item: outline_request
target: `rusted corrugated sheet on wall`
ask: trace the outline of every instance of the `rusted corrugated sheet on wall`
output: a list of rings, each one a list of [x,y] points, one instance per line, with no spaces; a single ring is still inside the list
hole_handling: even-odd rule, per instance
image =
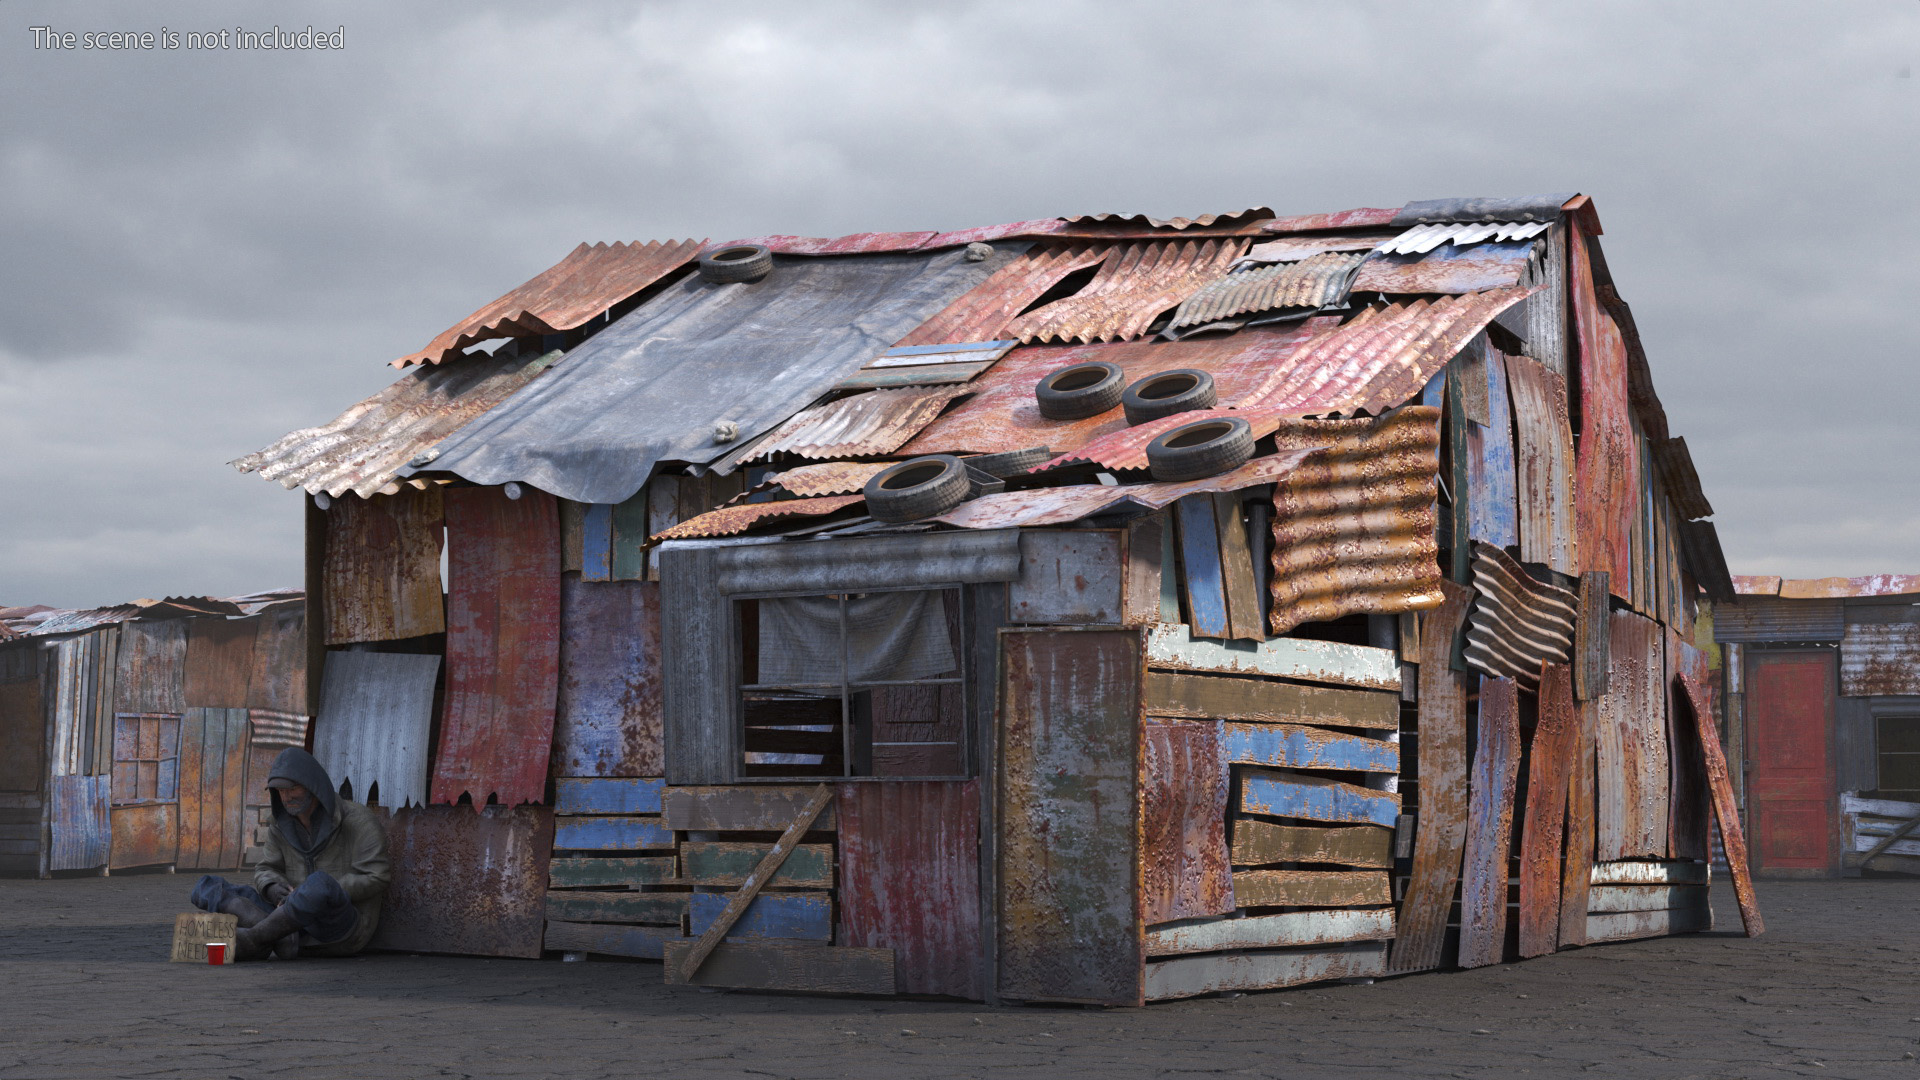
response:
[[[984,990],[979,867],[979,780],[844,784],[838,787],[839,897],[846,946],[894,949],[897,992],[981,999]]]
[[[1848,624],[1840,648],[1841,694],[1845,696],[1920,695],[1920,624]]]
[[[1434,514],[1440,438],[1439,409],[1415,405],[1374,420],[1350,422],[1276,485],[1269,629],[1279,635],[1304,622],[1327,620],[1352,613],[1393,613],[1436,607],[1441,601]]]
[[[1468,819],[1467,676],[1452,671],[1449,661],[1455,636],[1464,625],[1472,595],[1468,589],[1443,580],[1444,605],[1420,617],[1417,766],[1418,812],[1411,869],[1396,922],[1398,933],[1390,954],[1390,972],[1422,971],[1441,965],[1449,915],[1462,865]]]
[[[1141,1005],[1144,944],[1139,912],[1138,855],[1135,822],[1140,688],[1144,673],[1140,636],[1133,630],[1002,630],[998,854],[998,992],[1012,999]]]
[[[1610,673],[1607,693],[1600,699],[1596,741],[1597,747],[1596,862],[1608,862],[1634,858],[1663,858],[1667,853],[1670,771],[1666,715],[1664,644],[1662,627],[1632,612],[1613,612],[1610,618]]]
[[[1024,341],[1095,342],[1139,337],[1163,313],[1176,306],[1203,285],[1222,276],[1247,247],[1245,239],[1218,239],[1128,243],[1111,253],[1089,283],[1078,292],[1019,317],[1006,328],[1006,336]]]
[[[480,805],[493,795],[506,807],[544,799],[557,696],[560,586],[558,505],[552,496],[529,488],[515,501],[498,488],[451,488],[445,496],[449,543],[449,577],[446,710],[431,789],[432,802],[456,802],[464,792]]]
[[[663,775],[660,585],[656,582],[624,581],[587,582],[569,574],[561,583],[558,705],[554,730],[554,775],[570,777],[650,777]]]
[[[440,577],[443,513],[442,492],[437,488],[367,498],[338,498],[328,508],[323,591],[328,644],[392,640],[439,633],[446,629]]]
[[[246,709],[188,707],[180,727],[179,793],[180,807],[178,864],[184,868],[230,868],[240,866],[244,843],[247,761],[250,720]]]
[[[1633,577],[1632,540],[1641,506],[1640,473],[1628,394],[1626,348],[1618,328],[1596,297],[1586,238],[1577,224],[1570,232],[1571,296],[1579,348],[1581,438],[1576,466],[1577,514],[1582,570],[1608,571],[1614,595],[1630,600]]]
[[[215,617],[202,617],[187,620],[187,641],[184,683],[184,698],[188,708],[243,708],[248,705],[255,646],[259,625],[256,619],[230,619]]]
[[[325,668],[319,721],[315,729],[313,752],[336,784],[350,784],[354,799],[365,802],[377,791],[380,804],[392,810],[428,802],[427,774],[435,692],[442,658],[432,655],[343,651],[330,653]]]
[[[455,359],[471,345],[496,338],[551,334],[577,328],[695,259],[705,241],[581,243],[560,262],[478,310],[436,337],[425,349],[392,362],[397,367]]]
[[[306,645],[304,608],[276,610],[253,618],[258,624],[254,647],[247,705],[251,708],[269,710],[292,714],[304,714],[306,710]],[[126,637],[123,627],[123,651]]]
[[[1535,580],[1500,548],[1475,540],[1473,544],[1473,586],[1476,594],[1464,656],[1469,665],[1489,675],[1508,678],[1530,691],[1537,689],[1543,663],[1567,664],[1571,662],[1578,597],[1573,592]]]
[[[1518,540],[1523,561],[1544,564],[1558,572],[1576,577],[1580,572],[1574,505],[1574,450],[1564,379],[1527,356],[1508,356],[1506,364],[1515,424],[1515,449],[1518,498]]]
[[[554,832],[553,812],[546,807],[432,807],[402,810],[394,814],[387,829],[394,874],[372,946],[397,951],[540,958],[543,937],[547,879]]]
[[[753,458],[761,458],[784,452],[816,460],[889,454],[921,431],[955,398],[972,392],[967,385],[871,390],[802,411],[770,433],[754,447]]]
[[[111,836],[108,801],[110,777],[106,775],[66,775],[51,777],[49,782],[50,822],[50,845],[47,863],[48,870],[81,870],[107,866]]]
[[[1221,749],[1218,722],[1149,718],[1143,723],[1140,799],[1142,918],[1147,925],[1231,913],[1235,905],[1225,827],[1229,792],[1228,770]]]
[[[115,711],[131,713],[179,713],[185,710],[184,684],[187,621],[178,619],[151,621],[133,621],[122,624],[115,692]]]
[[[998,340],[1009,323],[1068,274],[1100,264],[1114,248],[1106,244],[1038,245],[1010,262],[896,343],[896,347],[905,347]]]

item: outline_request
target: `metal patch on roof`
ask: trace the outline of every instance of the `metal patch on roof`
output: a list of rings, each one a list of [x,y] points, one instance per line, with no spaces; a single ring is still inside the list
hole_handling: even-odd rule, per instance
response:
[[[800,412],[756,444],[752,460],[763,459],[781,452],[817,459],[887,455],[919,433],[954,398],[971,392],[966,385],[923,388],[884,389],[855,394]]]
[[[1178,230],[1197,227],[1238,224],[1274,218],[1274,212],[1269,207],[1257,207],[1235,212],[1203,215],[1194,218],[1178,217],[1161,219],[1142,214],[1108,213],[1069,216],[1064,219],[1069,225],[1104,224],[1129,225]]]
[[[1920,594],[1920,575],[1904,574],[1888,574],[1845,578],[1796,579],[1777,580],[1777,595],[1784,599],[1841,598],[1858,598]]]
[[[534,357],[514,356],[508,348],[492,356],[470,358],[457,364],[414,369],[384,389],[353,406],[327,424],[294,431],[264,449],[229,463],[242,473],[254,472],[285,487],[338,496],[351,491],[363,498],[400,491],[396,472],[503,400],[562,357],[558,350]]]
[[[1783,586],[1783,579],[1779,576],[1757,575],[1734,575],[1731,579],[1738,594],[1743,595],[1777,596]]]
[[[1139,337],[1164,312],[1176,306],[1204,284],[1220,276],[1246,249],[1246,241],[1234,237],[1204,240],[1131,242],[1109,255],[1086,288],[1015,319],[1006,329],[1005,335],[1025,341],[1096,342]]]
[[[931,520],[971,529],[984,529],[1063,524],[1094,515],[1129,509],[1161,509],[1188,495],[1238,490],[1280,480],[1296,469],[1311,450],[1290,450],[1252,460],[1229,472],[1199,480],[1179,482],[1155,482],[1122,486],[1076,485],[987,494],[971,500]]]
[[[1531,239],[1551,228],[1551,221],[1531,222],[1421,224],[1380,245],[1377,250],[1381,254],[1426,254],[1446,243],[1461,247],[1489,242],[1506,243]]]
[[[895,348],[987,341],[1004,337],[1003,331],[1023,311],[1070,273],[1099,265],[1116,249],[1110,244],[1037,245],[1012,260],[901,339]]]
[[[1338,212],[1277,218],[1262,223],[1261,232],[1282,234],[1384,226],[1391,224],[1400,212],[1400,208],[1357,208]]]
[[[750,245],[764,246],[778,254],[814,256],[860,254],[918,250],[940,234],[931,231],[890,233],[862,233],[833,238],[823,238],[786,235],[767,235],[734,240],[714,247]]]
[[[837,385],[835,389],[886,389],[910,386],[948,385],[968,382],[988,368],[1019,343],[1012,340],[989,341],[912,346],[897,346],[864,366],[860,370]]]
[[[1438,294],[1453,295],[1513,287],[1522,281],[1538,246],[1531,240],[1512,243],[1481,243],[1464,246],[1447,245],[1423,254],[1377,254],[1360,267],[1351,287],[1352,292],[1377,292],[1389,294]]]
[[[1170,330],[1206,324],[1238,315],[1284,308],[1321,308],[1345,299],[1348,282],[1365,257],[1365,253],[1325,252],[1298,261],[1237,271],[1204,285],[1180,304],[1169,326]]]
[[[1570,663],[1578,598],[1573,592],[1537,581],[1498,547],[1479,541],[1473,541],[1473,586],[1477,596],[1469,620],[1465,658],[1470,666],[1489,675],[1509,678],[1530,691],[1538,688],[1543,663]]]
[[[764,522],[784,517],[826,515],[863,501],[862,494],[781,500],[772,502],[740,504],[714,510],[689,519],[651,537],[652,543],[666,540],[737,535]]]
[[[1382,242],[1399,234],[1383,233],[1365,233],[1344,235],[1291,235],[1255,244],[1235,264],[1236,270],[1244,266],[1297,261],[1328,252],[1370,252]]]
[[[425,349],[393,361],[391,366],[404,367],[418,363],[439,363],[456,356],[475,343],[498,338],[551,334],[579,327],[697,258],[705,241],[687,240],[671,242],[581,244],[557,264],[472,314],[434,339]]]
[[[876,462],[832,462],[802,466],[784,471],[766,481],[767,488],[777,488],[799,498],[853,493],[862,491],[867,481],[873,476],[894,464],[891,460]]]
[[[1848,624],[1840,647],[1841,695],[1851,697],[1886,695],[1920,695],[1920,624]]]

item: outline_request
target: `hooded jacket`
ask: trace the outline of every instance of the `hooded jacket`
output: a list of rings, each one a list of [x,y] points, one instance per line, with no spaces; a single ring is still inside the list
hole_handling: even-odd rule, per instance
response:
[[[289,748],[278,754],[269,777],[288,779],[311,792],[319,803],[310,831],[285,809],[279,789],[270,787],[273,821],[265,847],[265,858],[256,866],[255,887],[265,893],[270,885],[281,884],[294,889],[315,870],[324,870],[343,888],[359,915],[354,930],[345,939],[323,946],[309,947],[309,951],[325,954],[350,955],[363,949],[377,930],[382,903],[392,876],[384,826],[370,810],[356,802],[340,797],[323,766],[304,749]]]

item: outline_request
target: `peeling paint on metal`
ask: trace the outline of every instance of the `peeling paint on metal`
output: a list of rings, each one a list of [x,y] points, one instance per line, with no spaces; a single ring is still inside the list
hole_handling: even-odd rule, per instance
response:
[[[1609,571],[1612,594],[1630,600],[1635,568],[1632,559],[1632,541],[1641,506],[1640,471],[1636,441],[1631,430],[1631,408],[1628,398],[1626,349],[1615,321],[1600,308],[1594,289],[1593,272],[1585,235],[1577,227],[1570,232],[1571,298],[1579,346],[1580,400],[1581,423],[1576,482],[1582,570]]]
[[[1468,825],[1461,884],[1461,932],[1458,963],[1463,968],[1487,966],[1503,960],[1508,910],[1508,864],[1511,848],[1515,790],[1521,748],[1516,683],[1507,679],[1482,677],[1470,792]]]
[[[1226,833],[1229,789],[1228,770],[1221,751],[1220,726],[1214,722],[1149,718],[1143,721],[1140,791],[1140,868],[1142,919],[1149,924],[1230,913],[1235,907]]]
[[[1159,624],[1148,629],[1147,660],[1153,669],[1269,676],[1381,690],[1398,690],[1401,685],[1398,660],[1392,650],[1310,639],[1276,637],[1263,642],[1195,639],[1185,624]]]
[[[979,866],[979,780],[961,781],[915,781],[841,785],[838,792],[839,898],[845,946],[894,949],[898,993],[944,995],[976,1000],[983,996],[985,959],[982,947]]]
[[[1853,697],[1884,695],[1920,695],[1920,624],[1848,624],[1840,648],[1841,695]]]
[[[587,582],[568,575],[561,583],[558,703],[554,731],[554,768],[567,777],[647,777],[663,775],[663,673],[660,666],[661,615],[658,582],[626,581]]]
[[[1664,858],[1668,847],[1670,765],[1667,735],[1662,627],[1636,613],[1620,611],[1610,615],[1610,673],[1607,693],[1600,699],[1596,738],[1596,861],[1609,862],[1632,858]]]
[[[1420,618],[1417,766],[1419,805],[1412,866],[1400,908],[1399,934],[1392,947],[1390,969],[1396,972],[1420,971],[1440,966],[1449,916],[1462,863],[1467,822],[1466,678],[1450,670],[1452,643],[1465,621],[1472,593],[1451,582],[1441,582],[1445,600],[1439,609]]]
[[[1566,664],[1571,661],[1578,597],[1574,592],[1535,580],[1501,549],[1476,540],[1473,545],[1473,585],[1476,595],[1467,636],[1465,659],[1470,666],[1491,676],[1510,678],[1530,692],[1538,688],[1542,663]]]
[[[1574,471],[1575,449],[1568,417],[1565,383],[1561,377],[1527,356],[1505,357],[1514,421],[1520,557],[1525,561],[1544,564],[1558,572],[1576,577],[1580,571],[1574,504]]]
[[[1360,267],[1351,284],[1352,293],[1376,292],[1394,295],[1433,294],[1464,294],[1519,286],[1538,251],[1532,240],[1516,243],[1488,243],[1459,247],[1448,245],[1424,254],[1375,254]]]

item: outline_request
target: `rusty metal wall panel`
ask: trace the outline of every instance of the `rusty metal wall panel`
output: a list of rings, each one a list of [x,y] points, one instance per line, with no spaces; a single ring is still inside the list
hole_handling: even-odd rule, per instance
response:
[[[1169,325],[1169,331],[1198,326],[1238,316],[1285,308],[1319,308],[1342,301],[1348,293],[1347,284],[1365,253],[1331,251],[1312,255],[1295,262],[1282,262],[1250,269],[1242,269],[1209,282],[1182,301]]]
[[[1021,312],[1071,272],[1100,264],[1114,250],[1109,244],[1061,246],[1037,246],[1002,267],[981,284],[964,294],[895,344],[895,348],[999,340],[1002,332]]]
[[[1128,243],[1113,251],[1084,289],[1017,318],[1006,327],[1005,336],[1025,341],[1094,342],[1134,338],[1145,332],[1161,313],[1175,306],[1205,284],[1224,275],[1232,262],[1246,251],[1247,243],[1240,238]]]
[[[967,385],[918,388],[880,389],[856,394],[804,410],[775,429],[753,447],[755,460],[782,452],[815,459],[868,456],[889,454],[919,433],[952,399],[972,392]]]
[[[259,627],[259,620],[203,617],[186,620],[187,630],[183,697],[187,708],[245,708],[249,701],[254,647]]]
[[[450,582],[447,651],[446,709],[431,788],[432,802],[456,802],[464,792],[480,805],[494,795],[506,807],[544,799],[557,696],[560,609],[559,529],[556,499],[542,491],[526,490],[518,500],[508,499],[499,488],[451,488],[446,495]]]
[[[548,871],[554,830],[553,811],[542,806],[429,807],[398,810],[387,825],[393,875],[372,947],[397,951],[539,958],[542,948]]]
[[[1375,292],[1397,295],[1428,294],[1466,294],[1520,285],[1537,246],[1530,240],[1512,242],[1442,246],[1425,253],[1389,253],[1385,245],[1361,266],[1352,286],[1354,292]]]
[[[239,866],[242,853],[247,762],[248,716],[244,709],[188,707],[180,725],[178,797],[180,806],[178,864],[184,868],[230,868]]]
[[[1594,277],[1584,233],[1576,226],[1570,233],[1571,298],[1579,347],[1580,403],[1580,438],[1576,468],[1576,513],[1583,570],[1608,571],[1614,595],[1629,600],[1635,567],[1631,558],[1632,540],[1641,504],[1639,464],[1628,395],[1627,352],[1617,324],[1601,307],[1594,288]]]
[[[1415,405],[1371,421],[1360,421],[1330,440],[1327,448],[1313,453],[1275,486],[1269,629],[1280,635],[1305,622],[1323,621],[1354,613],[1393,613],[1431,608],[1440,604],[1434,506],[1440,439],[1439,410]]]
[[[946,995],[979,1001],[984,992],[979,863],[979,780],[846,784],[838,787],[839,899],[845,946],[893,949],[898,993]]]
[[[1508,911],[1508,862],[1511,846],[1515,788],[1521,748],[1516,684],[1510,679],[1482,677],[1461,887],[1461,932],[1458,963],[1463,969],[1496,964],[1503,960]]]
[[[1122,579],[1124,575],[1122,533],[1112,530],[1075,530],[1023,530],[1021,534],[1021,576],[1007,585],[1008,621],[1017,623],[1064,624],[1121,624]]]
[[[1400,212],[1400,208],[1357,208],[1339,212],[1274,218],[1261,224],[1261,231],[1268,233],[1287,233],[1342,229],[1377,227],[1391,225]]]
[[[49,782],[50,822],[50,845],[47,866],[48,870],[77,870],[98,868],[108,865],[111,839],[109,815],[109,795],[110,777],[106,775],[69,775],[51,777]]]
[[[446,629],[440,574],[443,529],[443,500],[440,488],[422,491],[409,489],[394,495],[376,495],[369,498],[340,497],[328,508],[322,593],[328,644],[392,640],[439,633]]]
[[[1710,796],[1705,765],[1688,709],[1682,677],[1687,675],[1704,685],[1710,675],[1705,654],[1683,639],[1677,629],[1664,628],[1666,666],[1661,686],[1666,710],[1666,735],[1669,749],[1668,858],[1706,861],[1710,860]]]
[[[258,625],[249,680],[248,707],[301,715],[306,710],[306,633],[304,607],[272,611],[253,618]],[[122,637],[124,653],[126,633],[123,626]]]
[[[434,455],[434,446],[514,393],[561,357],[561,351],[522,354],[510,345],[489,356],[469,356],[450,366],[414,368],[388,387],[354,405],[328,423],[291,432],[268,447],[229,463],[242,473],[252,472],[286,487],[337,497],[350,493],[365,498],[404,490],[396,473],[416,458]]]
[[[705,241],[582,243],[555,265],[476,311],[435,338],[425,349],[393,361],[395,367],[457,359],[470,345],[497,338],[552,334],[579,327],[696,259]]]
[[[1538,687],[1542,663],[1571,663],[1579,596],[1568,590],[1537,581],[1500,548],[1476,540],[1472,543],[1474,603],[1464,656],[1470,666],[1491,676],[1511,678],[1530,692]]]
[[[1714,604],[1713,633],[1715,642],[1752,643],[1782,642],[1793,643],[1842,642],[1847,630],[1843,600],[1837,599],[1787,600],[1761,596],[1751,596]]]
[[[320,713],[314,728],[313,752],[336,784],[349,784],[356,800],[366,802],[377,786],[380,805],[395,809],[428,802],[427,774],[434,701],[441,660],[440,656],[346,651],[330,653],[322,687]]]
[[[1909,624],[1848,624],[1840,649],[1841,691],[1842,696],[1920,695],[1920,625]]]
[[[1558,572],[1577,577],[1580,570],[1574,510],[1574,445],[1570,426],[1564,379],[1527,356],[1508,356],[1506,364],[1515,425],[1515,448],[1518,494],[1518,539],[1522,561],[1544,564]]]
[[[660,589],[658,582],[621,581],[587,582],[569,575],[562,582],[560,623],[558,703],[554,731],[554,768],[558,775],[572,777],[648,777],[664,775]]]
[[[1586,919],[1592,869],[1596,863],[1597,742],[1601,708],[1600,701],[1596,698],[1576,701],[1573,763],[1568,775],[1566,828],[1567,846],[1561,882],[1561,918],[1558,937],[1561,947],[1586,944]]]
[[[1622,611],[1611,614],[1609,688],[1600,701],[1596,743],[1596,859],[1602,863],[1632,858],[1663,858],[1667,852],[1670,766],[1667,738],[1663,628],[1638,614]]]
[[[49,772],[55,776],[111,773],[118,626],[107,626],[58,643],[52,648],[53,692],[48,713],[50,751]]]
[[[1471,378],[1486,395],[1488,421],[1464,425],[1468,454],[1468,503],[1470,539],[1503,548],[1518,545],[1517,502],[1514,432],[1504,357],[1481,341],[1482,361],[1470,375],[1463,371],[1463,379]]]
[[[46,739],[48,718],[43,705],[40,680],[36,669],[32,678],[0,684],[0,791],[35,791],[41,788],[46,769]]]
[[[1398,919],[1399,934],[1392,947],[1389,970],[1399,973],[1426,970],[1441,964],[1447,924],[1462,863],[1468,822],[1467,695],[1466,677],[1451,671],[1452,641],[1464,625],[1472,594],[1463,587],[1442,581],[1443,604],[1421,617],[1419,664],[1417,766],[1419,793],[1413,860]]]
[[[1526,958],[1553,952],[1557,948],[1561,908],[1563,834],[1568,798],[1568,781],[1578,736],[1570,666],[1550,663],[1542,671],[1538,696],[1538,719],[1531,737],[1519,864],[1519,954]]]
[[[1002,630],[998,844],[997,957],[998,993],[1008,998],[1132,1005],[1142,1004],[1143,930],[1139,915],[1138,838],[1128,824],[1137,820],[1140,688],[1145,668],[1138,631]]]
[[[152,621],[131,621],[122,625],[115,690],[115,710],[122,712],[180,713],[185,710],[184,685],[187,620],[171,619]]]
[[[1229,789],[1228,769],[1221,751],[1219,726],[1216,722],[1149,718],[1143,722],[1140,785],[1140,868],[1142,921],[1148,925],[1232,913],[1235,905],[1226,830]]]
[[[107,866],[113,869],[161,865],[175,863],[177,854],[179,805],[174,803],[113,807],[109,812],[110,847]]]

